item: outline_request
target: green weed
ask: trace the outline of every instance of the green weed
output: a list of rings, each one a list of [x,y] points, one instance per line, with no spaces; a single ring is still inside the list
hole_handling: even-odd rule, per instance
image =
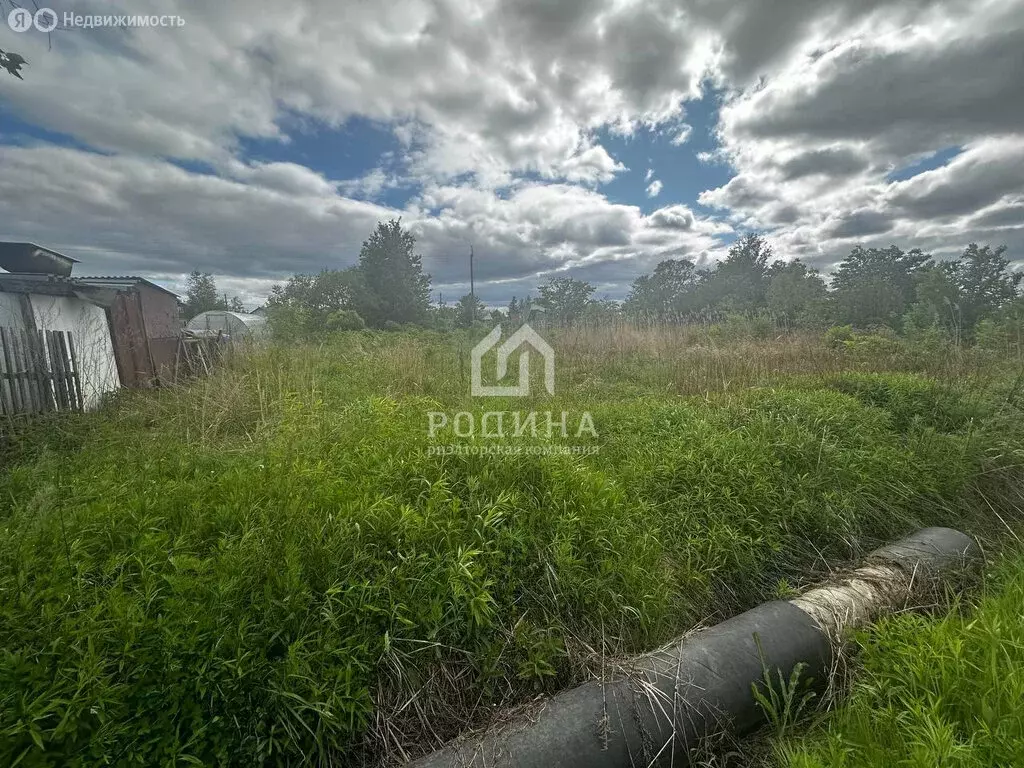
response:
[[[781,742],[776,747],[776,763],[793,768],[858,767],[1011,766],[1024,764],[1024,627],[1020,608],[1024,602],[1024,558],[1018,557],[1005,561],[989,586],[988,593],[972,608],[955,608],[938,619],[908,613],[882,622],[873,630],[860,635],[860,668],[847,703],[805,736]]]
[[[567,332],[552,339],[560,356],[556,396],[495,405],[469,401],[467,358],[474,339],[464,334],[350,332],[320,344],[253,349],[189,388],[123,394],[104,411],[63,421],[61,429],[12,436],[0,480],[0,763],[27,766],[181,764],[294,765],[373,764],[425,749],[494,711],[578,682],[603,657],[648,650],[703,620],[718,620],[774,595],[780,583],[801,583],[827,560],[846,559],[919,525],[990,523],[980,492],[998,508],[996,468],[1017,464],[1021,442],[1012,423],[957,393],[961,368],[936,369],[943,386],[892,374],[835,383],[847,362],[815,338],[727,344],[684,328],[679,334]],[[465,409],[477,415],[493,408],[592,411],[599,455],[430,456],[426,412]]]

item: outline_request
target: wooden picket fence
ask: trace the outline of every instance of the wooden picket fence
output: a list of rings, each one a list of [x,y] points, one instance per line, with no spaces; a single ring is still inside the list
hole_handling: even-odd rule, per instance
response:
[[[0,415],[9,416],[60,411],[80,411],[83,407],[82,381],[71,332],[0,327]]]

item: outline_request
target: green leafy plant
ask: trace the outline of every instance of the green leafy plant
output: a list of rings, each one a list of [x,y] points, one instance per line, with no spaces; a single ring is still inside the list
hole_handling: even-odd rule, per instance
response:
[[[773,670],[769,668],[759,636],[755,633],[753,637],[762,666],[762,682],[752,684],[752,692],[755,700],[765,714],[776,738],[781,738],[790,733],[794,725],[809,711],[816,693],[808,688],[813,683],[812,679],[803,675],[807,665],[802,662],[796,664],[790,672],[788,678],[778,669]]]

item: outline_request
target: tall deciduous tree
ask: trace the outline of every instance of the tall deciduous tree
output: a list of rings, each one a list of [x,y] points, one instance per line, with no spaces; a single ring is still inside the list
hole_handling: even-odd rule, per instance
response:
[[[359,268],[352,267],[344,270],[323,270],[316,274],[299,274],[292,276],[284,286],[276,285],[271,289],[271,294],[267,304],[268,315],[276,333],[285,336],[318,336],[331,330],[339,330],[362,326],[363,322],[356,309],[365,301],[365,288]]]
[[[185,319],[190,319],[203,312],[213,310],[228,310],[238,312],[246,312],[239,296],[229,297],[219,292],[213,274],[193,270],[188,277],[186,283],[186,297],[182,305],[182,309]]]
[[[766,295],[767,307],[781,324],[788,326],[801,323],[810,324],[824,320],[824,305],[827,294],[825,283],[816,271],[799,260],[788,262],[777,262],[769,268]]]
[[[994,249],[987,245],[981,247],[972,242],[950,269],[951,279],[956,289],[960,312],[965,330],[973,329],[979,320],[991,315],[1017,298],[1017,290],[1024,273],[1009,271],[1010,261],[1003,257],[1007,246],[1000,246]]]
[[[748,234],[737,240],[729,250],[728,257],[720,263],[709,279],[706,290],[707,301],[719,309],[734,312],[753,312],[765,307],[768,267],[773,255],[771,247],[763,237],[757,234]]]
[[[918,249],[904,251],[894,245],[884,249],[855,247],[837,269],[833,279],[833,297],[839,322],[858,326],[885,325],[897,328],[903,315],[915,300],[918,274],[930,260],[930,256]]]
[[[593,286],[586,282],[567,277],[560,277],[551,280],[548,284],[538,287],[540,295],[536,303],[543,308],[549,321],[558,324],[571,325],[578,321],[584,314],[595,290]]]
[[[681,259],[661,261],[652,274],[639,277],[632,283],[631,290],[624,305],[624,311],[631,316],[663,321],[677,321],[700,308],[699,289],[706,276],[705,272],[698,270],[692,261]]]

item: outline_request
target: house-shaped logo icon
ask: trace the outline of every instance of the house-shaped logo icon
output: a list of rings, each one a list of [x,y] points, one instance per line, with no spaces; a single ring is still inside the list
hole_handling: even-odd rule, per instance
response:
[[[528,396],[530,385],[529,369],[530,349],[524,349],[519,358],[519,380],[517,385],[505,386],[485,386],[482,382],[482,358],[486,353],[497,345],[501,337],[501,328],[500,324],[473,348],[471,355],[471,396],[519,397]],[[528,324],[524,324],[497,348],[497,381],[502,379],[506,376],[509,356],[523,344],[527,344],[540,354],[544,361],[544,380],[546,392],[554,395],[554,352],[551,346],[536,332]]]

